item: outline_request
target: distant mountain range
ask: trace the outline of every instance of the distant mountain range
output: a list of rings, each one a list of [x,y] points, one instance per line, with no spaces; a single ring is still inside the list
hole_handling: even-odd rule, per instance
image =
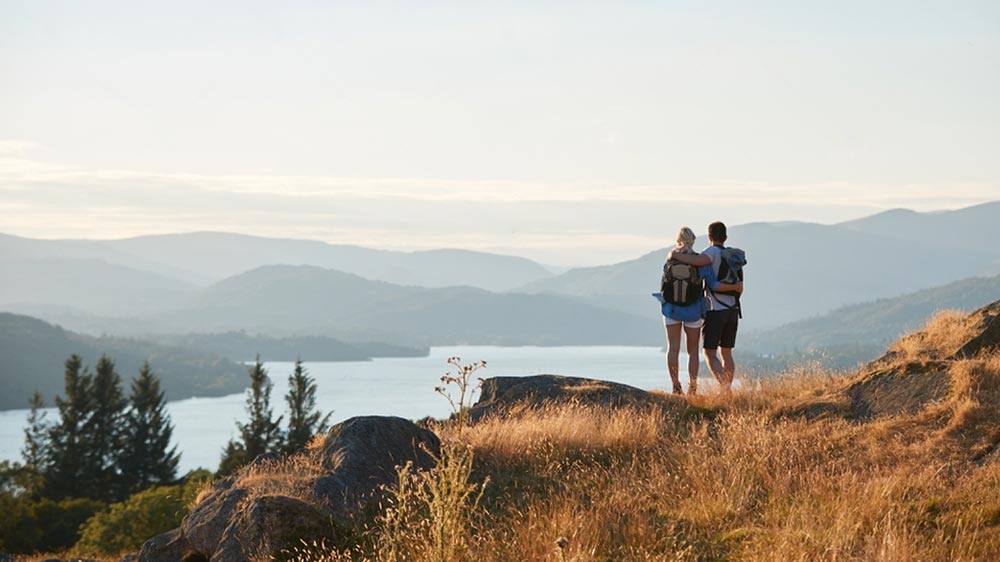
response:
[[[380,250],[348,245],[333,245],[318,241],[268,238],[229,233],[198,232],[192,233],[145,236],[118,240],[36,240],[0,234],[0,265],[10,261],[29,262],[38,261],[51,262],[90,260],[124,267],[179,282],[184,286],[205,286],[264,265],[310,265],[352,273],[370,279],[424,287],[471,286],[496,291],[508,290],[554,274],[544,266],[525,258],[454,249],[407,252]]]
[[[1000,237],[1000,201],[953,211],[921,214],[910,211],[892,211],[832,226],[807,223],[757,223],[730,227],[728,244],[747,251],[746,292],[743,299],[745,327],[764,329],[825,313],[848,304],[890,297],[975,276],[1000,273],[1000,246],[987,243]],[[646,294],[655,289],[668,248],[663,248],[633,260],[605,266],[573,269],[560,275],[530,283],[519,290],[540,294],[570,295],[632,314],[642,314],[648,307]],[[703,237],[698,247],[708,245]]]
[[[388,342],[410,346],[461,344],[662,344],[658,308],[649,294],[657,289],[666,247],[615,265],[571,269],[559,274],[527,259],[464,251],[393,252],[299,240],[272,239],[221,233],[192,233],[103,241],[43,241],[0,235],[0,308],[51,320],[71,329],[93,334],[156,335],[243,331],[274,337],[323,336],[349,342]],[[985,243],[1000,236],[1000,201],[948,212],[925,213],[897,210],[835,225],[788,222],[731,226],[729,244],[746,249],[748,260],[743,325],[746,334],[820,316],[846,305],[888,298],[969,278],[1000,273],[1000,246]],[[664,228],[668,238],[680,224]]]

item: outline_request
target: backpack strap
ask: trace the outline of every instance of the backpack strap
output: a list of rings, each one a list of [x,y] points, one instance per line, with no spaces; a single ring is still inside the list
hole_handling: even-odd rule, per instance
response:
[[[714,301],[722,307],[728,310],[736,310],[740,319],[742,319],[742,309],[739,295],[724,295],[727,296],[731,296],[734,298],[735,304],[731,306],[726,305],[718,299],[719,294],[710,288],[709,288],[706,283],[706,287],[711,294],[716,297]]]

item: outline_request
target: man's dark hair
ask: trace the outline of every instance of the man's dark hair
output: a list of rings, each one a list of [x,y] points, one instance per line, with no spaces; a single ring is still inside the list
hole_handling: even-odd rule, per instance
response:
[[[708,232],[713,241],[717,243],[724,243],[727,239],[727,232],[726,225],[723,223],[718,221],[711,223],[708,227]]]

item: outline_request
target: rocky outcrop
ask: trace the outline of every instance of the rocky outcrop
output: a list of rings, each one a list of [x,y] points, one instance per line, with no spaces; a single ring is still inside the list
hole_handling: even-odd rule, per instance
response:
[[[190,549],[187,545],[181,533],[181,529],[176,529],[157,536],[145,542],[142,547],[139,555],[139,559],[145,562],[175,562],[183,559]]]
[[[234,475],[214,483],[183,521],[180,528],[146,541],[139,556],[140,562],[242,562],[254,559],[269,559],[284,549],[298,545],[300,540],[321,540],[333,537],[336,522],[348,516],[376,497],[381,486],[392,484],[396,477],[396,467],[411,462],[421,468],[430,468],[439,449],[439,440],[433,433],[401,418],[371,416],[353,418],[333,427],[320,444],[287,458],[261,457]]]
[[[950,346],[933,346],[935,336],[921,331],[908,335],[881,357],[862,368],[858,375],[851,379],[842,393],[850,399],[853,417],[864,420],[885,416],[912,414],[946,399],[953,382],[952,368],[958,362],[1000,349],[1000,300],[970,314],[958,325],[954,326],[955,334],[969,334],[963,340]],[[921,342],[928,350],[920,352]],[[907,341],[915,343],[907,347]],[[908,347],[919,351],[907,351]]]
[[[977,335],[972,338],[955,353],[954,357],[958,359],[974,357],[980,353],[1000,349],[1000,300],[971,314],[969,320],[974,325],[974,329]]]
[[[573,403],[611,407],[676,407],[687,408],[687,401],[652,393],[624,384],[592,379],[545,374],[525,377],[493,377],[484,380],[480,397],[469,411],[470,420],[475,421],[487,416],[497,415],[516,407],[534,408],[561,403]]]

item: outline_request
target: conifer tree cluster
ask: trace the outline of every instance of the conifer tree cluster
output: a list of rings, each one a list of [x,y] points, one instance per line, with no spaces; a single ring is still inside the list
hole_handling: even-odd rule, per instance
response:
[[[331,413],[324,415],[316,409],[316,383],[303,366],[301,359],[296,361],[294,370],[288,377],[288,389],[285,399],[288,406],[288,424],[286,430],[281,428],[282,416],[274,417],[270,402],[273,385],[258,355],[254,365],[249,368],[250,386],[246,393],[246,410],[249,420],[245,423],[237,422],[239,440],[230,440],[223,450],[218,475],[226,475],[263,454],[272,453],[290,453],[305,447],[314,434],[326,431]]]
[[[65,362],[64,395],[55,399],[59,414],[59,420],[49,424],[41,412],[45,402],[37,391],[32,398],[23,454],[26,466],[43,477],[42,496],[52,498],[83,497],[114,502],[151,485],[171,483],[175,480],[179,455],[170,445],[173,427],[165,411],[165,399],[158,380],[147,362],[133,382],[129,398],[125,399],[120,378],[111,359],[106,356],[100,357],[93,374],[84,366],[81,358],[75,354]]]

